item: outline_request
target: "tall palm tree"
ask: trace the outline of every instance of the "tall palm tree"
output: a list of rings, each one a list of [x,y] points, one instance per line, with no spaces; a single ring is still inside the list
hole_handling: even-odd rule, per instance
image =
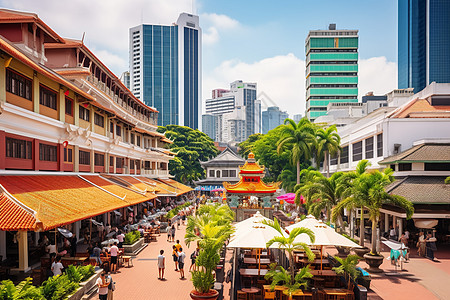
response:
[[[341,178],[345,174],[342,172],[336,172],[329,178],[327,178],[320,173],[315,175],[312,181],[305,185],[301,188],[296,191],[300,194],[308,192],[314,193],[310,197],[316,201],[312,202],[309,208],[309,213],[313,214],[317,218],[322,210],[326,209],[327,215],[327,220],[331,220],[330,219],[331,212],[333,207],[337,205],[339,201],[341,201],[345,186],[341,185]]]
[[[296,185],[296,176],[295,172],[291,166],[290,165],[283,169],[283,170],[278,177],[278,181],[282,181],[281,186],[287,193],[293,192]]]
[[[324,162],[324,167],[327,171],[327,177],[329,177],[329,155],[333,155],[337,154],[340,149],[340,137],[337,132],[336,126],[334,125],[325,128],[327,129],[320,128],[316,130],[317,140],[317,146],[319,154],[318,157],[321,157],[323,152]]]
[[[367,172],[368,167],[372,164],[367,160],[361,160],[358,164],[355,171],[345,173],[340,179],[340,184],[342,191],[342,197],[346,201],[342,201],[332,209],[331,219],[333,223],[343,214],[344,208],[353,209],[360,208],[360,246],[364,247],[364,233],[365,229],[364,224],[364,205],[362,202],[363,199],[359,199],[355,196],[353,188],[354,187],[353,182],[356,182],[363,174]]]
[[[290,232],[288,237],[283,236],[283,230],[275,217],[274,221],[268,221],[264,219],[262,223],[272,227],[280,233],[280,237],[275,237],[267,242],[267,246],[268,248],[275,243],[278,243],[280,249],[283,249],[288,252],[290,266],[291,280],[290,284],[293,285],[294,284],[295,272],[294,251],[299,250],[304,250],[308,257],[309,261],[313,260],[315,256],[311,250],[306,243],[299,242],[295,242],[296,237],[304,233],[308,235],[312,243],[315,241],[315,236],[313,232],[309,229],[305,228],[295,228]]]
[[[363,173],[359,177],[352,181],[352,195],[339,203],[335,208],[336,212],[341,210],[345,207],[354,206],[361,206],[362,210],[367,207],[369,215],[369,219],[372,224],[372,234],[371,238],[372,246],[371,253],[376,255],[376,244],[377,238],[376,231],[380,218],[380,210],[384,204],[388,204],[403,208],[406,212],[407,219],[411,218],[414,212],[414,209],[412,203],[403,197],[396,195],[391,195],[385,191],[385,187],[394,181],[393,173],[392,169],[388,168],[381,172],[378,170]],[[333,218],[335,213],[333,210]]]
[[[291,158],[292,162],[297,168],[297,184],[301,183],[300,182],[300,161],[303,156],[306,160],[307,159],[311,158],[311,151],[316,142],[315,137],[315,132],[313,124],[305,118],[303,118],[297,123],[290,119],[286,119],[284,125],[281,130],[281,134],[280,138],[278,142],[277,151],[279,155],[285,147],[290,149],[291,153]]]
[[[315,199],[311,198],[315,193],[316,192],[312,189],[305,189],[301,192],[298,192],[298,190],[309,184],[313,182],[315,177],[318,176],[322,175],[320,172],[311,167],[307,168],[309,169],[305,169],[301,170],[300,175],[300,183],[296,185],[294,189],[296,194],[295,202],[297,206],[300,206],[301,202],[301,196],[303,196],[305,200],[307,210],[309,211],[310,207]]]

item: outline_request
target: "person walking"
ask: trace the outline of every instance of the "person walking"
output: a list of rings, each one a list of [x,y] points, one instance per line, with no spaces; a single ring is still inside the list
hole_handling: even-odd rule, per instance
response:
[[[51,270],[53,274],[53,276],[61,275],[64,268],[61,262],[61,256],[58,255],[53,263],[52,262]]]
[[[181,246],[180,241],[178,240],[176,240],[176,244],[174,245],[176,248],[178,252],[180,252]]]
[[[109,283],[106,278],[106,272],[102,271],[101,276],[97,279],[96,283],[98,288],[98,292],[99,298],[101,300],[107,300],[108,292],[108,287]]]
[[[120,230],[119,233],[116,238],[117,238],[118,242],[119,240],[118,247],[119,248],[123,248],[123,244],[125,236]]]
[[[164,276],[165,264],[164,250],[160,250],[160,254],[157,259],[157,262],[159,274],[158,279],[160,280],[164,280]]]
[[[418,241],[416,245],[418,249],[417,252],[419,256],[424,257],[425,257],[426,251],[426,245],[424,233],[422,230],[419,234],[419,236]]]
[[[425,240],[426,244],[426,257],[432,260],[434,260],[435,259],[434,252],[438,250],[437,249],[435,242],[438,240],[436,238],[432,236],[431,232],[428,232],[427,236]]]
[[[196,262],[196,260],[199,254],[199,248],[197,247],[195,251],[191,254],[190,259],[191,257],[191,266],[190,266],[189,271],[189,273],[194,266],[194,270],[196,270],[195,264]]]
[[[171,236],[171,240],[172,242],[176,240],[173,239],[175,238],[175,234],[176,230],[175,225],[172,225],[171,230],[170,228]]]
[[[113,247],[112,245],[109,251],[111,255],[111,273],[115,273],[117,269],[117,257],[119,250],[117,246],[117,242],[114,242]]]
[[[178,254],[177,249],[174,244],[173,249],[173,253],[172,253],[174,264],[175,262],[175,271],[178,271]]]
[[[181,218],[179,213],[177,216],[177,228],[178,230],[181,224]]]
[[[105,276],[107,282],[109,283],[108,286],[107,300],[113,300],[113,293],[115,289],[115,283],[112,278],[110,274],[109,274]]]
[[[180,246],[178,254],[178,265],[180,273],[180,279],[184,279],[184,263],[186,255],[185,254],[183,251],[183,250]]]

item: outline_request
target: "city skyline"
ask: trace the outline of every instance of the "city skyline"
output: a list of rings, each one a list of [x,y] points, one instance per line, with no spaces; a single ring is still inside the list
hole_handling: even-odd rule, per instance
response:
[[[181,12],[194,12],[200,16],[200,25],[203,29],[203,71],[202,102],[206,99],[212,89],[223,86],[235,80],[258,82],[260,88],[259,92],[266,94],[273,102],[262,107],[276,105],[292,114],[304,114],[305,109],[304,62],[304,42],[309,30],[316,29],[325,29],[328,23],[338,23],[338,29],[354,28],[360,30],[360,73],[359,92],[361,96],[370,91],[380,94],[388,92],[397,86],[397,29],[397,1],[379,1],[375,3],[361,3],[357,1],[348,1],[348,5],[343,5],[329,1],[323,2],[321,14],[307,14],[317,4],[302,2],[287,2],[283,7],[267,1],[260,2],[256,8],[249,3],[239,3],[239,10],[233,2],[221,3],[217,1],[133,1],[129,3],[116,2],[92,3],[84,0],[73,3],[66,1],[51,2],[47,0],[36,2],[28,0],[19,1],[1,0],[1,7],[36,12],[65,37],[81,39],[85,31],[84,41],[103,60],[110,65],[113,72],[118,75],[128,69],[128,29],[141,23],[170,25]],[[70,26],[68,20],[75,22],[82,16],[87,21],[76,27]],[[108,17],[92,17],[96,11],[104,11]],[[60,11],[70,11],[62,19]]]

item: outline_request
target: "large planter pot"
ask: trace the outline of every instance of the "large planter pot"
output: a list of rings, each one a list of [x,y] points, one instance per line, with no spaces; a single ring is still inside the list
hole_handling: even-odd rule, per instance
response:
[[[190,295],[191,299],[196,300],[214,300],[218,298],[219,294],[219,292],[215,290],[212,289],[208,292],[210,293],[201,294],[197,292],[194,290],[190,292]]]
[[[130,255],[136,255],[136,252],[143,247],[144,242],[144,238],[140,238],[140,239],[136,241],[136,242],[131,245],[123,245],[124,251],[125,254]]]
[[[370,251],[371,250],[367,247],[355,247],[350,249],[354,251],[353,252],[361,258],[364,258],[365,254],[369,253]]]
[[[344,257],[344,258],[348,256],[350,253],[350,248],[348,247],[336,246],[336,248],[338,251],[338,256],[340,257]]]
[[[383,263],[384,257],[384,256],[377,254],[378,255],[373,255],[369,253],[364,255],[364,258],[366,262],[369,266],[368,271],[374,273],[380,273],[384,271],[378,267]]]

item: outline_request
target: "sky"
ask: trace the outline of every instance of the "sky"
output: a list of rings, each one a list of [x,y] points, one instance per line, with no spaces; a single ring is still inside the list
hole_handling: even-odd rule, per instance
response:
[[[258,83],[258,96],[262,101],[263,108],[275,105],[292,115],[305,112],[305,39],[309,30],[326,29],[329,23],[337,23],[337,29],[359,29],[359,97],[372,90],[376,94],[384,94],[397,87],[397,1],[393,0],[280,0],[276,1],[258,0],[119,0],[0,0],[0,7],[37,13],[39,17],[62,37],[80,39],[85,32],[85,44],[119,77],[122,72],[128,70],[128,42],[129,28],[143,23],[168,25],[176,21],[181,12],[199,14],[203,35],[202,56],[202,101],[210,97],[212,88],[228,88],[231,81],[240,80]]]

